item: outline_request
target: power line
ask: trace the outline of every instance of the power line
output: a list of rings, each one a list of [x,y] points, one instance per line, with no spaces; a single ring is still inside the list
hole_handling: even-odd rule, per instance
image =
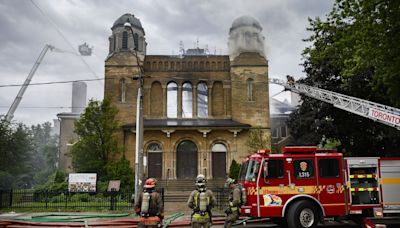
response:
[[[76,82],[80,82],[97,81],[104,80],[104,78],[100,78],[98,79],[85,79],[79,80],[61,81],[56,81],[46,82],[30,83],[29,86],[36,85],[42,85],[59,84],[63,84]],[[9,84],[7,85],[0,85],[0,88],[9,87],[16,87],[23,86],[23,84]]]
[[[28,85],[40,85],[59,84],[63,84],[75,82],[88,82],[92,81],[109,80],[113,80],[118,78],[118,76],[115,77],[117,78],[108,78],[88,79],[77,80],[61,81],[55,81],[45,82],[31,83]],[[215,79],[199,78],[194,79],[199,82],[204,82],[208,81],[217,82],[246,82],[241,80],[223,79]],[[152,75],[152,76],[147,75],[143,77],[146,78],[156,78],[161,79],[178,80],[182,80],[189,81],[194,80],[184,77],[178,77],[174,76],[170,77],[162,76],[156,76]],[[0,85],[0,88],[9,87],[16,87],[23,86],[23,84],[6,84],[4,85]],[[269,84],[269,82],[267,81],[253,81],[253,83],[258,84]],[[137,78],[133,78],[133,80],[137,80]]]
[[[29,1],[39,10],[39,11],[50,23],[53,27],[59,34],[63,39],[70,47],[73,51],[74,54],[76,54],[93,75],[97,78],[100,78],[95,72],[83,58],[83,57],[76,52],[74,47],[70,41],[64,35],[58,27],[56,23],[32,0]]]

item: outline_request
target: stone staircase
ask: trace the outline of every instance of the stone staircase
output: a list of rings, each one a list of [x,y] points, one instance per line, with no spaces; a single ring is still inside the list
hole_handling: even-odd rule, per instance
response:
[[[182,191],[188,191],[190,192],[195,189],[195,180],[187,179],[178,179],[176,180],[159,180],[157,184],[159,188],[160,187],[163,187],[167,193],[167,191],[171,192]],[[223,179],[215,179],[211,180],[207,180],[207,188],[211,190],[221,188],[223,188],[225,180]]]
[[[171,212],[175,212],[180,211],[190,215],[191,211],[186,204],[190,194],[195,188],[195,180],[187,179],[179,179],[177,180],[159,180],[157,184],[159,188],[164,188],[164,195],[165,209]],[[219,190],[224,187],[225,179],[214,179],[212,180],[207,180],[207,189],[214,191]]]

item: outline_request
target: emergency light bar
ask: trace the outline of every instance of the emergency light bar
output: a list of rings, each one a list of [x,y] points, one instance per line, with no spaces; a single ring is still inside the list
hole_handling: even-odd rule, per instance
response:
[[[317,151],[317,147],[315,146],[289,146],[282,148],[282,153],[287,154],[315,154]]]
[[[256,152],[259,154],[270,154],[270,150],[266,148],[265,149],[261,149]]]

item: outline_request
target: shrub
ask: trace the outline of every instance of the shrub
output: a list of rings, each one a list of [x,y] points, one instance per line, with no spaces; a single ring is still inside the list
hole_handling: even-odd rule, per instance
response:
[[[237,179],[239,175],[241,165],[239,164],[233,159],[230,166],[229,175],[230,178]]]

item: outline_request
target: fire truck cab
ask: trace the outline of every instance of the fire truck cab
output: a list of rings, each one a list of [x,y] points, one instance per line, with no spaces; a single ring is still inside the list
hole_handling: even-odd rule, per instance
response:
[[[285,222],[290,228],[301,227],[315,227],[319,222],[323,222],[325,217],[343,217],[348,215],[367,216],[383,216],[384,210],[395,212],[399,212],[400,206],[400,160],[382,160],[386,165],[386,175],[387,181],[382,183],[379,164],[382,161],[378,158],[343,158],[342,154],[332,150],[320,150],[316,147],[306,146],[284,147],[281,154],[272,154],[266,149],[251,155],[243,162],[238,180],[246,192],[247,196],[247,203],[241,207],[241,215],[255,217],[267,217],[280,223]],[[382,195],[382,189],[390,189]]]

